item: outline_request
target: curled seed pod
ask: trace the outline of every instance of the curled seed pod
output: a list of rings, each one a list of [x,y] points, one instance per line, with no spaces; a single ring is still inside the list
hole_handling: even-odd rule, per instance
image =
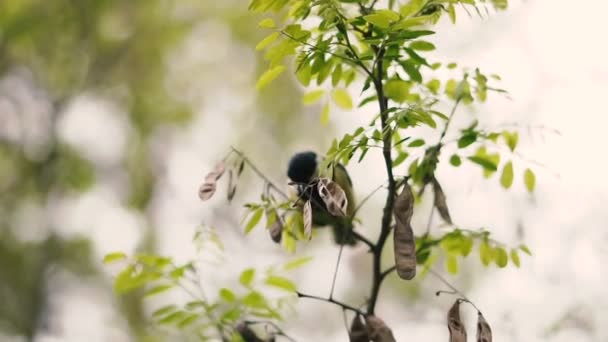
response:
[[[243,158],[240,162],[238,169],[237,176],[240,176],[244,170],[245,165],[245,161]]]
[[[238,177],[239,176],[235,177],[233,169],[230,169],[228,175],[229,176],[227,197],[228,201],[231,201],[234,197],[237,189]]]
[[[199,198],[203,201],[205,201],[211,198],[215,192],[216,190],[216,185],[215,181],[211,182],[206,182],[202,184],[199,188],[198,195],[199,193]]]
[[[220,161],[215,165],[214,169],[205,176],[205,182],[215,182],[220,179],[223,174],[225,170],[225,163],[224,161]]]
[[[458,298],[448,312],[447,318],[448,322],[448,327],[450,335],[450,342],[466,342],[467,336],[465,327],[460,319],[460,314],[459,309],[460,301]]]
[[[306,238],[310,240],[312,236],[312,211],[311,202],[310,200],[305,202],[305,204],[303,208],[303,216],[304,234]]]
[[[477,333],[477,342],[492,342],[492,333],[490,325],[488,323],[485,319],[481,312],[478,312]]]
[[[366,316],[366,323],[368,327],[369,335],[370,340],[376,342],[396,342],[392,332],[388,326],[379,318],[370,314],[369,316]]]
[[[320,178],[317,184],[318,193],[325,204],[329,213],[334,216],[346,216],[347,211],[348,201],[346,195],[344,191],[338,184],[327,178]]]
[[[416,257],[415,240],[412,228],[410,223],[413,213],[413,207],[414,197],[411,188],[406,182],[400,195],[396,198],[393,210],[393,214],[395,218],[396,223],[393,234],[394,244],[394,252],[396,269],[398,274],[402,279],[409,280],[414,279],[416,272]]]
[[[446,198],[445,194],[440,184],[434,176],[433,180],[434,204],[443,220],[448,223],[452,224],[451,216],[450,216]]]
[[[275,243],[279,243],[281,242],[283,230],[284,228],[280,217],[276,217],[278,218],[274,222],[269,229],[269,231],[271,238]]]
[[[353,319],[350,329],[349,334],[349,338],[350,342],[369,342],[370,339],[367,327],[364,324],[359,313]]]

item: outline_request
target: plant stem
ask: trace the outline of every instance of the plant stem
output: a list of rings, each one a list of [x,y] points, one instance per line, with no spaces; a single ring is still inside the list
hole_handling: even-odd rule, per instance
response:
[[[367,314],[374,314],[376,304],[383,278],[381,267],[381,259],[383,248],[390,233],[394,200],[396,192],[396,184],[393,173],[392,167],[391,146],[392,133],[388,124],[388,99],[384,96],[383,82],[384,74],[383,61],[385,50],[376,48],[376,74],[373,80],[375,89],[378,96],[379,107],[380,111],[381,127],[384,133],[383,138],[383,155],[387,173],[388,181],[388,192],[382,217],[381,226],[381,231],[373,251],[373,282],[367,309]]]

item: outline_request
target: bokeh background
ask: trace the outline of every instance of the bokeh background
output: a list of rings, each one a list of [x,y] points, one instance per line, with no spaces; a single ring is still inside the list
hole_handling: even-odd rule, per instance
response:
[[[0,341],[151,341],[147,314],[159,303],[134,295],[118,297],[111,290],[113,270],[101,263],[104,254],[114,251],[153,251],[185,262],[197,256],[191,237],[201,224],[215,227],[225,246],[225,258],[203,271],[202,280],[209,287],[232,286],[239,271],[249,266],[266,267],[291,258],[260,229],[245,237],[239,224],[243,209],[238,205],[256,196],[263,184],[251,174],[246,174],[233,205],[219,196],[203,204],[196,196],[203,175],[233,146],[243,150],[276,184],[285,184],[285,165],[291,153],[303,149],[325,150],[333,137],[368,121],[373,113],[333,111],[329,125],[320,125],[318,107],[301,107],[302,91],[288,72],[261,93],[255,90],[256,78],[266,65],[253,46],[266,34],[256,26],[260,18],[247,12],[247,1],[1,0],[0,5]],[[607,1],[601,0],[512,0],[509,10],[483,19],[460,14],[457,27],[443,20],[437,29],[435,58],[500,74],[511,99],[493,95],[484,106],[459,110],[456,124],[465,125],[477,116],[484,127],[515,127],[521,130],[520,155],[515,159],[516,173],[532,166],[537,172],[537,190],[532,196],[517,182],[509,192],[501,188],[496,179],[485,180],[477,168],[444,166],[438,169],[455,222],[464,226],[485,227],[508,246],[526,242],[535,255],[523,258],[521,268],[483,269],[475,257],[465,263],[459,277],[447,277],[482,309],[499,341],[608,341],[608,303],[605,272],[608,262],[606,129],[608,125],[605,98],[608,93]],[[445,314],[453,299],[433,296],[443,285],[431,277],[407,285],[392,276],[385,284],[377,312],[387,321],[400,341],[447,341]],[[284,329],[299,341],[346,341],[341,310],[323,303],[300,300]],[[328,234],[320,233],[312,243],[298,247],[298,254],[314,256],[313,262],[292,276],[302,291],[322,295],[328,291],[337,253]],[[346,251],[337,283],[338,297],[359,305],[368,292],[370,263],[363,246]],[[384,169],[379,156],[371,155],[367,162],[349,167],[360,199],[382,182]],[[384,195],[379,194],[362,210],[362,232],[375,239]],[[423,231],[430,204],[423,202],[414,218],[415,230]],[[472,333],[476,314],[467,308],[463,314]],[[165,300],[180,300],[179,293]]]

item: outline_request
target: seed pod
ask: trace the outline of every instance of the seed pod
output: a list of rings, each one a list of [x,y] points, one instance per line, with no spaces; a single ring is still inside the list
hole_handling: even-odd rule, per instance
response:
[[[231,201],[234,197],[237,189],[238,177],[237,175],[235,178],[233,169],[230,169],[228,174],[229,178],[228,183],[228,188],[227,197],[228,201]]]
[[[460,314],[459,310],[460,300],[456,300],[452,307],[450,309],[447,316],[449,333],[450,333],[450,342],[466,342],[467,336],[465,327],[460,319]]]
[[[369,335],[370,340],[374,342],[396,342],[392,332],[388,326],[379,318],[370,314],[369,316],[366,316],[366,323],[368,327]]]
[[[216,190],[216,185],[215,181],[211,182],[206,182],[202,184],[199,188],[199,197],[202,201],[206,201],[212,197]]]
[[[312,236],[312,211],[311,202],[310,200],[305,202],[305,204],[303,208],[303,216],[304,234],[306,238],[310,240]]]
[[[317,184],[318,193],[325,204],[329,213],[334,216],[346,216],[347,211],[348,201],[346,195],[344,191],[338,184],[327,178],[320,178]]]
[[[276,243],[280,243],[281,241],[283,230],[283,226],[282,221],[280,217],[276,217],[278,218],[274,222],[269,229],[269,232],[272,240]]]
[[[413,213],[413,207],[414,197],[411,188],[406,182],[401,193],[396,199],[393,209],[393,213],[396,223],[393,234],[395,262],[397,273],[402,279],[409,280],[414,279],[416,272],[416,259],[415,240],[412,228],[410,223]]]
[[[485,319],[481,312],[478,312],[477,333],[477,342],[492,342],[492,333],[490,325],[488,323]]]
[[[225,170],[225,165],[224,161],[219,161],[215,166],[213,170],[207,174],[205,178],[205,182],[214,182],[220,179],[223,174]]]
[[[450,216],[447,204],[445,193],[444,193],[440,184],[434,176],[432,182],[433,183],[434,201],[434,205],[437,209],[440,215],[445,222],[452,224],[451,216]]]
[[[364,324],[359,313],[354,318],[351,324],[349,335],[350,342],[369,342],[370,339],[367,327]]]
[[[241,336],[244,342],[264,342],[264,340],[258,337],[255,333],[248,325],[244,323],[241,323],[237,325],[236,330]]]

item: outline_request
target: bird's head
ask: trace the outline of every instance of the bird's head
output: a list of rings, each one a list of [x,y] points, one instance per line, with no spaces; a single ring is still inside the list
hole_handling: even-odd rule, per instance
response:
[[[315,176],[317,172],[318,161],[317,160],[317,153],[310,151],[305,152],[301,152],[294,155],[289,162],[287,174],[291,181],[301,184],[308,184]]]

